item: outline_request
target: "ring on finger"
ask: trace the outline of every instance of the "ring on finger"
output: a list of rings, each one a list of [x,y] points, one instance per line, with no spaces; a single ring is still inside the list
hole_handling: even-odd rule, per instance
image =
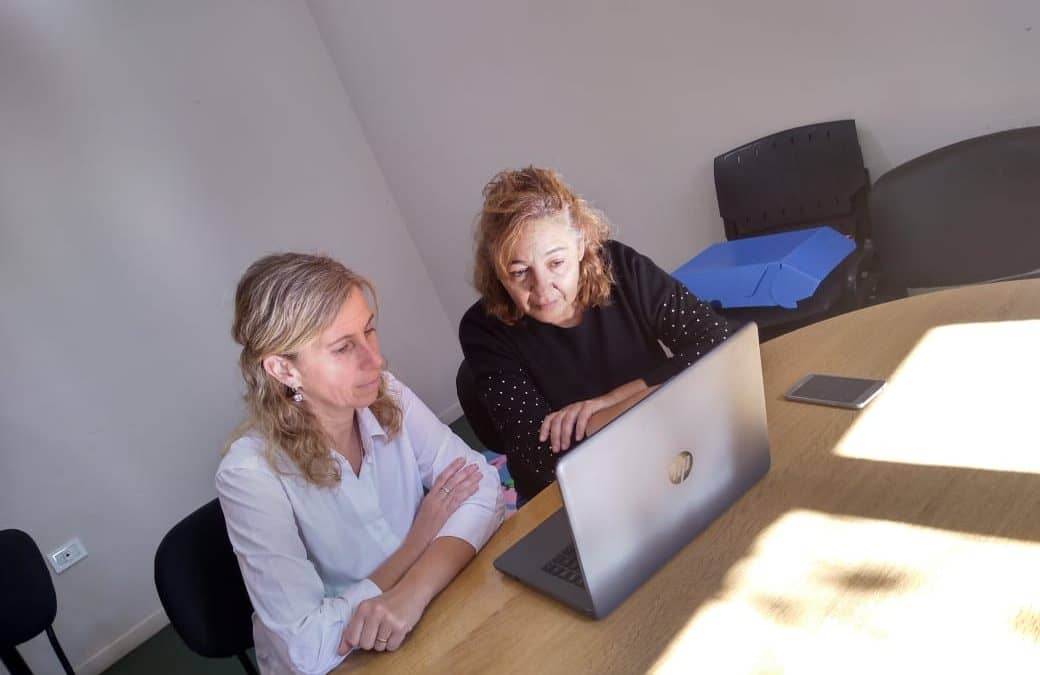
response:
[[[440,490],[445,496],[449,496],[451,494],[452,490],[451,488],[441,487]]]

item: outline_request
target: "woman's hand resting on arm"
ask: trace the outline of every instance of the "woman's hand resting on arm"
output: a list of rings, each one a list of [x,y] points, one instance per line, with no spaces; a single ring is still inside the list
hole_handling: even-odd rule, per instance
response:
[[[477,464],[464,464],[464,460],[460,458],[451,462],[439,476],[423,499],[409,532],[410,537],[413,533],[423,542],[424,548],[429,545],[451,515],[457,510],[459,506],[477,492],[482,475]]]
[[[385,592],[393,587],[424,552],[452,514],[470,497],[477,492],[482,475],[477,464],[467,464],[459,457],[449,464],[435,481],[421,503],[411,527],[400,547],[369,576],[370,580]]]
[[[648,389],[646,382],[640,379],[631,381],[599,397],[573,403],[549,414],[544,419],[540,428],[539,442],[549,441],[552,452],[557,453],[569,449],[573,443],[583,440],[587,435],[590,420],[595,414],[620,403]]]
[[[353,648],[381,651],[396,649],[422,616],[426,606],[436,594],[475,554],[473,547],[464,541],[448,537],[433,541],[451,515],[478,490],[482,475],[477,464],[466,464],[460,457],[444,468],[423,499],[407,536],[399,549],[369,577],[384,592],[359,604],[342,635],[338,653],[343,656]],[[431,577],[431,563],[425,560],[435,550]],[[440,570],[446,562],[450,575]],[[444,583],[436,584],[442,576]],[[459,560],[457,568],[451,564]]]

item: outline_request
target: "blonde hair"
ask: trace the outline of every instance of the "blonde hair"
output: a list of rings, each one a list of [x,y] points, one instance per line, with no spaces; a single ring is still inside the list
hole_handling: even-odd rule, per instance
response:
[[[285,253],[260,258],[247,269],[237,285],[232,337],[242,347],[239,362],[246,388],[245,399],[250,414],[235,437],[248,429],[256,429],[265,439],[267,459],[276,471],[286,473],[278,457],[279,451],[292,462],[306,480],[315,485],[326,487],[338,484],[341,478],[338,464],[330,453],[331,443],[316,417],[305,404],[293,402],[291,389],[267,373],[262,360],[269,355],[281,355],[292,360],[298,351],[332,323],[350,293],[358,289],[370,296],[375,305],[375,292],[370,282],[328,256]],[[376,400],[369,408],[389,436],[394,437],[400,430],[402,414],[399,402],[388,391],[386,374],[381,379]]]
[[[484,202],[477,224],[475,239],[475,260],[473,283],[480,295],[486,311],[508,324],[515,324],[524,314],[512,301],[501,281],[507,273],[508,262],[525,225],[533,221],[567,213],[574,228],[584,241],[585,254],[580,263],[577,302],[579,308],[607,305],[614,277],[601,252],[610,232],[610,226],[604,214],[590,205],[570,188],[555,171],[530,166],[522,169],[500,171],[483,189]]]

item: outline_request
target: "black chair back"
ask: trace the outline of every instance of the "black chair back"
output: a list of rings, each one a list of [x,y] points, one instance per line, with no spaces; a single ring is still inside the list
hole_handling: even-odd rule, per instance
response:
[[[0,620],[0,659],[12,675],[20,675],[31,672],[15,647],[46,631],[50,642],[65,672],[71,674],[73,670],[53,631],[52,625],[56,617],[57,603],[55,589],[45,561],[37,545],[27,533],[17,529],[0,530]]]
[[[170,530],[159,545],[155,559],[155,581],[160,600],[174,628],[188,647],[200,655],[213,658],[237,656],[247,672],[256,673],[246,651],[253,646],[252,621],[253,609],[228,537],[223,513],[218,500],[214,499],[185,518]]]
[[[1031,273],[1040,269],[1040,125],[995,133],[955,143],[920,156],[882,175],[872,189],[870,204],[881,263],[884,295],[901,298],[909,288],[927,288],[972,283]]]
[[[839,120],[785,130],[738,147],[714,158],[714,173],[720,213],[728,240],[827,225],[855,239],[858,248],[823,280],[815,294],[792,309],[777,307],[719,308],[718,312],[732,320],[757,322],[762,341],[836,314],[862,306],[873,293],[876,283],[871,221],[868,205],[870,182],[863,160],[854,120]]]
[[[726,236],[728,240],[827,224],[861,242],[871,234],[866,196],[870,188],[869,176],[865,168],[854,120],[839,120],[785,130],[746,144],[716,157],[714,161],[714,172],[719,209],[724,222]]]

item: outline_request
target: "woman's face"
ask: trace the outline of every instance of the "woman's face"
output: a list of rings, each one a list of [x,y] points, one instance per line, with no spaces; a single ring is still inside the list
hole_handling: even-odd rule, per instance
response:
[[[295,358],[283,360],[285,380],[276,372],[271,373],[286,385],[302,389],[305,402],[320,419],[334,420],[352,414],[353,410],[370,406],[377,398],[384,361],[380,353],[375,327],[375,318],[362,290],[355,288],[348,295],[333,322],[315,338],[301,348]]]
[[[580,263],[584,254],[584,244],[573,226],[567,213],[563,212],[554,216],[532,221],[525,226],[507,264],[505,278],[500,279],[515,305],[525,314],[539,321],[563,327],[575,326],[581,319],[580,311],[576,304],[579,282]]]

